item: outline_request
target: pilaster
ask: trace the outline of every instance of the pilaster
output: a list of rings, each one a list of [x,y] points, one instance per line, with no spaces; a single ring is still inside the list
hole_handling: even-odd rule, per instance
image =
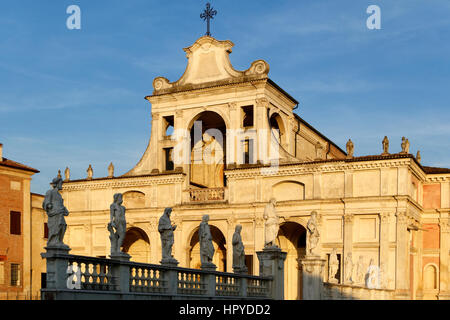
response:
[[[409,272],[408,268],[409,264],[408,262],[409,256],[408,252],[409,250],[409,243],[408,232],[407,228],[408,218],[405,211],[397,211],[396,216],[397,220],[396,225],[396,274],[395,284],[396,282],[395,291],[396,289],[395,297],[398,299],[409,299]]]

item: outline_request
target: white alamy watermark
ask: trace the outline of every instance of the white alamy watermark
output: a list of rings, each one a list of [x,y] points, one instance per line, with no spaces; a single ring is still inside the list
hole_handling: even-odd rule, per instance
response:
[[[69,30],[75,30],[73,29],[80,30],[81,28],[81,10],[79,6],[77,5],[71,5],[67,7],[66,13],[71,15],[67,18],[66,23],[66,25]]]
[[[381,29],[381,10],[379,6],[377,5],[371,5],[366,9],[367,14],[370,14],[366,22],[366,25],[369,30],[374,30],[374,29],[378,30]]]

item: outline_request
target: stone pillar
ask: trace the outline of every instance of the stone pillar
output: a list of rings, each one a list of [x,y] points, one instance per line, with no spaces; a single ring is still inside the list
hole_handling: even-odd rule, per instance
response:
[[[271,283],[271,295],[272,299],[279,300],[284,300],[284,264],[287,254],[286,252],[282,252],[280,248],[272,248],[265,248],[261,251],[257,252],[260,268],[260,276],[272,276],[273,280]]]
[[[236,221],[233,217],[231,217],[227,219],[227,226],[226,247],[226,254],[227,268],[223,271],[232,273],[233,271],[233,249],[232,240],[234,232]]]
[[[319,256],[306,255],[303,259],[299,259],[302,269],[302,280],[303,292],[302,294],[303,300],[321,300],[323,291],[323,272],[325,264],[325,259],[321,259]]]
[[[346,282],[345,274],[346,276],[347,270],[345,270],[345,264],[346,258],[349,253],[350,253],[351,255],[353,250],[353,227],[354,215],[352,214],[345,214],[344,217],[344,241],[343,254],[341,258],[342,263],[340,264],[344,267],[343,273],[341,270],[342,278],[344,283],[352,283],[347,281]],[[354,259],[353,254],[352,257],[352,261],[354,261]]]
[[[439,225],[440,227],[440,239],[441,237],[440,246],[440,255],[439,276],[440,282],[439,287],[440,289],[438,297],[441,300],[450,300],[450,294],[449,271],[449,265],[450,243],[450,227],[449,223],[448,212],[445,216],[442,212]],[[444,218],[441,217],[444,216]]]
[[[67,245],[62,245],[57,247],[45,247],[47,253],[41,253],[41,257],[46,259],[47,281],[47,289],[54,290],[67,289],[67,280],[68,276],[67,273],[69,258],[69,251],[71,250]],[[51,300],[55,299],[54,293],[49,293],[43,292],[41,296],[43,300]]]
[[[409,276],[408,267],[409,265],[408,261],[410,258],[408,252],[409,241],[409,237],[407,227],[408,219],[405,211],[397,211],[396,215],[397,219],[396,230],[396,263],[395,296],[398,299],[409,299]]]
[[[388,270],[390,270],[389,265],[389,230],[390,214],[386,212],[382,212],[380,215],[380,247],[379,266],[384,266],[383,275],[384,279],[382,279],[380,284],[383,289],[386,289],[388,285],[387,279],[388,275]]]
[[[117,260],[113,265],[112,274],[114,282],[116,289],[122,293],[128,293],[130,285],[130,266],[124,263],[130,260],[131,256],[122,252],[118,252],[120,253],[115,253],[110,255],[111,260]]]

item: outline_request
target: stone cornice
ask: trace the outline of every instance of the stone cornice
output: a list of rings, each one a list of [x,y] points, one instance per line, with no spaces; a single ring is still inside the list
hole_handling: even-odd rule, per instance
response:
[[[181,174],[161,175],[155,176],[133,177],[129,177],[117,179],[111,179],[87,180],[68,183],[63,183],[63,191],[74,191],[78,190],[95,189],[121,188],[136,187],[149,186],[161,184],[171,184],[182,183],[185,178],[185,174]]]
[[[277,167],[268,167],[246,168],[230,170],[226,170],[226,175],[228,179],[251,178],[262,176],[287,176],[303,174],[334,172],[341,171],[352,170],[354,171],[371,169],[390,168],[407,167],[411,165],[411,158],[403,158],[401,159],[378,160],[370,161],[357,161],[347,162],[343,160],[333,161],[325,161],[313,163],[302,163],[281,165]]]
[[[446,182],[450,182],[450,174],[428,174],[427,173],[425,182],[430,183],[437,183]]]

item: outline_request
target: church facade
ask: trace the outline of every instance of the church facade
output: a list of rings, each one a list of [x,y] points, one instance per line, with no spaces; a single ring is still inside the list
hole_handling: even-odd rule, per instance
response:
[[[387,140],[379,154],[354,157],[352,144],[348,142],[346,152],[294,113],[299,103],[268,77],[269,65],[263,60],[255,60],[246,71],[235,70],[228,59],[234,43],[204,36],[185,50],[188,60],[186,72],[174,83],[161,76],[153,81],[154,92],[145,98],[151,103],[151,139],[140,161],[128,173],[115,177],[112,166],[108,177],[93,178],[92,169],[85,180],[70,180],[68,172],[61,192],[70,214],[66,219],[68,227],[64,241],[73,249],[70,253],[106,257],[111,253],[107,225],[110,220],[109,208],[115,193],[123,193],[128,231],[122,248],[132,256],[132,261],[158,264],[161,259],[161,244],[157,224],[166,207],[173,207],[172,220],[176,225],[173,253],[182,267],[200,268],[198,230],[203,214],[209,214],[215,250],[214,262],[220,271],[232,271],[232,238],[236,225],[241,225],[247,265],[250,273],[258,274],[259,265],[256,253],[264,248],[264,209],[271,199],[275,199],[275,208],[280,220],[277,244],[287,255],[285,266],[285,299],[302,299],[302,270],[300,261],[305,253],[307,223],[313,211],[317,212],[320,236],[317,251],[325,262],[323,281],[346,285],[366,286],[365,272],[376,267],[379,272],[379,290],[390,290],[396,299],[450,299],[449,256],[450,169],[421,166],[420,159],[410,154],[407,142],[390,153]]]

